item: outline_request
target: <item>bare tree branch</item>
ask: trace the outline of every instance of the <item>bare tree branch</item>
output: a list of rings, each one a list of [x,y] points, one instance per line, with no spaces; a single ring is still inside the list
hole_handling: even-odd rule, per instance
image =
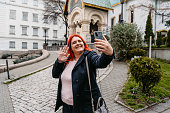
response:
[[[60,19],[62,20],[66,27],[66,34],[64,35],[66,39],[66,43],[67,41],[67,32],[68,22],[67,15],[64,15],[63,10],[64,12],[64,2],[60,0],[43,0],[45,4],[45,10],[43,16],[44,14],[44,18],[42,19],[47,20],[50,22],[55,21],[56,21]]]

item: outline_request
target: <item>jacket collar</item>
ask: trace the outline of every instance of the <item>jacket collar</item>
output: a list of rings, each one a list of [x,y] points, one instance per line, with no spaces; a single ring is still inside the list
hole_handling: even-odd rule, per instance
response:
[[[88,54],[90,51],[85,50],[84,52],[79,59],[76,64],[74,68],[78,66]]]

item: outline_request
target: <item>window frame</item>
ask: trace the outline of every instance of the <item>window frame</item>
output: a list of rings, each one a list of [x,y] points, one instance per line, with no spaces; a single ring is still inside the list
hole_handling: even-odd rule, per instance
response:
[[[33,27],[33,36],[38,36],[38,27]],[[37,31],[35,33],[35,28]]]
[[[11,35],[15,35],[15,29],[15,25],[10,25],[9,28],[9,34]],[[14,29],[10,29],[13,27]],[[11,33],[11,31],[12,31],[12,32]]]
[[[24,12],[24,11],[22,12],[22,19],[23,21],[28,21],[28,12]],[[27,16],[25,17],[25,16]],[[25,15],[26,14],[26,15]]]
[[[10,10],[9,19],[17,20],[16,19],[16,10]]]
[[[28,29],[28,26],[22,26],[22,31],[22,35],[28,35],[28,31],[27,33]],[[26,28],[25,33],[24,33],[23,29],[24,30],[23,28]]]
[[[15,48],[15,41],[9,41],[9,48]]]
[[[27,42],[22,42],[22,49],[27,49]],[[26,44],[25,46],[23,45]]]
[[[33,42],[33,49],[38,49],[38,43],[37,42]],[[34,45],[37,44],[36,46]]]
[[[33,13],[33,22],[38,22],[38,14],[37,13]]]

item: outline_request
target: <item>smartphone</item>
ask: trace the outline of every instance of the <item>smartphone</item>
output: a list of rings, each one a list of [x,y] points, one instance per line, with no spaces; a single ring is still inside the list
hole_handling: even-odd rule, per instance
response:
[[[104,40],[103,33],[100,31],[94,31],[94,38],[97,39]]]

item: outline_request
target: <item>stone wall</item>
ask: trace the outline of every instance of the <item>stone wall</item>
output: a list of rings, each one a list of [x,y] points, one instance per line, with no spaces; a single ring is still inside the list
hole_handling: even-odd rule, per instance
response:
[[[152,48],[151,53],[151,57],[154,58],[158,58],[163,59],[170,60],[170,48]],[[144,49],[147,51],[146,55],[148,56],[149,52],[148,51],[148,49]]]

